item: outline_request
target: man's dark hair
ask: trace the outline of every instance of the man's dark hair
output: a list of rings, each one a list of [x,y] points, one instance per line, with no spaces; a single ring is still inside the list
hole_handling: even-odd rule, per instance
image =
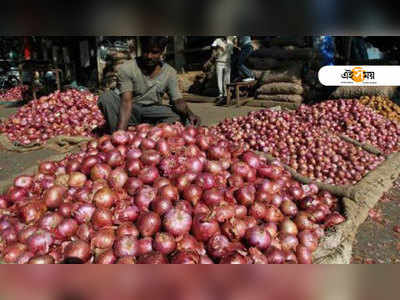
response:
[[[164,50],[168,43],[168,38],[164,36],[144,36],[140,38],[140,39],[142,46],[142,48],[144,52],[149,51],[156,48],[161,50],[162,51]]]

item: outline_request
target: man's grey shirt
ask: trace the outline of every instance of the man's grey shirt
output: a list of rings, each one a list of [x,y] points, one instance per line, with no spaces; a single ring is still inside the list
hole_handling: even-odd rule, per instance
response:
[[[163,94],[167,93],[171,102],[175,101],[182,98],[181,94],[178,87],[177,71],[167,63],[163,63],[160,72],[156,77],[152,79],[148,76],[144,75],[138,65],[135,58],[122,64],[118,69],[119,91],[121,94],[127,92],[133,92],[133,100],[135,104],[150,105],[161,105]]]

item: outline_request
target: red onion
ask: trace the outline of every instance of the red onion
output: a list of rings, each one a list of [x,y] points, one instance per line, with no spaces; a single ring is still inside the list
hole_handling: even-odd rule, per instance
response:
[[[168,262],[165,256],[162,254],[158,252],[151,252],[140,256],[138,260],[138,264],[167,264]]]
[[[20,212],[22,219],[25,224],[32,224],[36,222],[40,219],[41,215],[41,212],[39,207],[37,203],[33,202],[30,202],[28,203],[22,207],[21,206]]]
[[[220,234],[216,234],[208,240],[207,247],[208,252],[212,257],[217,258],[221,258],[229,254],[230,249],[230,245],[231,245],[228,239],[228,238],[223,235]]]
[[[213,236],[219,232],[219,226],[216,220],[210,215],[203,214],[199,214],[194,217],[192,231],[197,240],[206,242],[207,241]]]
[[[331,215],[327,216],[327,217],[324,224],[325,228],[327,228],[335,226],[339,224],[340,224],[345,221],[345,218],[338,213],[337,212],[333,212]]]
[[[134,196],[136,193],[136,191],[143,187],[143,182],[139,179],[137,178],[131,177],[129,178],[128,178],[126,183],[124,187],[127,191],[129,195]]]
[[[238,241],[242,239],[245,235],[247,230],[247,224],[245,221],[238,218],[232,218],[224,223],[221,227],[221,229],[222,233],[226,236],[232,241]]]
[[[300,211],[297,215],[294,221],[296,225],[299,230],[310,230],[313,228],[314,224],[311,220],[311,217],[309,213],[304,212]]]
[[[131,256],[126,256],[119,258],[116,263],[117,264],[136,264],[136,262],[135,257]]]
[[[128,179],[128,176],[124,169],[119,167],[110,172],[109,180],[110,186],[113,188],[123,188],[126,183]]]
[[[53,257],[49,255],[42,255],[44,256],[39,256],[33,257],[30,259],[28,263],[31,264],[54,264],[55,262]]]
[[[171,185],[167,185],[162,187],[161,187],[158,192],[159,196],[164,199],[168,199],[169,200],[174,201],[178,200],[179,195],[178,190],[175,186]]]
[[[149,166],[142,169],[139,174],[138,177],[144,184],[150,184],[152,183],[160,176],[157,168],[153,166]]]
[[[307,248],[301,245],[299,245],[296,249],[296,253],[297,259],[299,264],[311,264],[312,262],[312,256],[311,251]]]
[[[10,244],[17,241],[18,239],[16,230],[13,228],[11,227],[6,229],[1,232],[1,240],[7,243],[8,244]]]
[[[115,239],[115,234],[113,229],[109,228],[103,228],[93,234],[93,236],[91,240],[91,247],[103,249],[109,249],[113,246]]]
[[[253,226],[255,227],[249,228],[246,232],[245,237],[249,245],[253,247],[256,247],[261,250],[266,250],[270,245],[271,241],[271,237],[269,234],[269,232],[265,230],[265,228],[258,226]]]
[[[113,264],[115,263],[117,259],[112,249],[103,252],[97,256],[95,261],[97,265],[98,264]]]
[[[4,249],[3,255],[3,259],[5,263],[16,263],[18,259],[21,255],[23,255],[27,248],[26,245],[19,243],[15,243],[11,245]]]
[[[111,208],[113,205],[117,200],[117,196],[114,191],[109,188],[105,187],[96,192],[93,198],[93,200],[97,208]]]
[[[195,183],[201,188],[204,190],[207,190],[213,188],[215,184],[215,179],[213,175],[209,173],[202,173],[198,175],[198,176]]]
[[[58,213],[48,212],[50,213],[45,214],[39,221],[39,226],[40,228],[48,231],[51,232],[57,228],[57,227],[63,220],[64,219],[62,215]]]
[[[200,259],[199,264],[214,264],[214,263],[207,255],[203,255],[199,257],[201,258]]]
[[[242,205],[236,205],[235,208],[235,215],[237,218],[241,218],[246,216],[247,214],[247,210],[246,206]]]
[[[255,218],[259,220],[261,220],[265,219],[267,210],[266,206],[262,203],[258,202],[256,202],[250,207],[249,212],[249,214]]]
[[[249,206],[253,204],[255,200],[255,194],[256,190],[255,190],[254,186],[248,185],[238,189],[235,193],[235,196],[238,202],[243,205],[245,206]]]
[[[91,169],[90,174],[91,179],[94,181],[101,179],[107,180],[110,175],[111,171],[111,167],[109,165],[101,163],[102,164],[97,164]]]
[[[190,214],[184,211],[179,209],[174,208],[170,210],[164,215],[163,224],[165,230],[175,236],[179,236],[189,232],[192,225],[192,218]]]
[[[249,248],[249,254],[250,258],[254,265],[255,264],[268,264],[268,260],[267,258],[261,251],[254,247],[250,247],[252,248]]]
[[[28,190],[23,188],[21,188],[11,187],[8,192],[7,195],[7,200],[12,203],[20,203],[25,201],[28,195]]]
[[[67,258],[76,258],[82,260],[83,262],[87,262],[90,258],[91,256],[90,247],[86,242],[79,240],[75,241],[73,241],[68,244],[65,248],[64,253],[64,257]]]
[[[49,251],[50,247],[53,243],[53,238],[51,234],[47,231],[43,230],[38,230],[30,236],[27,241],[28,246],[30,251],[34,254],[41,255],[46,255]]]
[[[135,225],[129,222],[126,222],[119,225],[117,231],[117,236],[119,237],[127,235],[132,236],[135,238],[138,238],[139,236],[139,232]]]
[[[124,131],[119,130],[115,132],[114,132],[111,137],[111,142],[115,145],[124,145],[128,143],[129,139],[129,138],[128,134]]]
[[[96,209],[92,204],[86,203],[79,203],[73,210],[72,214],[75,219],[76,220],[77,220],[79,224],[87,223],[91,221],[93,215]]]
[[[157,233],[155,236],[153,244],[154,249],[159,252],[163,254],[167,255],[173,252],[176,248],[176,243],[174,238],[171,234],[162,232],[163,233]]]
[[[139,217],[137,224],[138,228],[140,232],[143,237],[148,237],[152,236],[160,229],[161,225],[161,221],[159,215],[153,212],[143,212]]]
[[[292,201],[290,200],[286,200],[284,201],[283,201],[280,208],[284,215],[286,216],[293,217],[297,215],[298,211],[296,204]]]
[[[151,237],[148,237],[138,240],[138,255],[143,255],[149,253],[151,253],[153,250],[153,240]]]
[[[87,179],[85,174],[78,172],[71,172],[69,177],[68,184],[70,187],[77,188],[81,188],[84,186]]]
[[[158,151],[154,150],[147,150],[143,152],[140,158],[141,162],[145,165],[150,166],[155,166],[159,164],[161,160],[161,155]]]
[[[283,251],[279,249],[273,248],[271,249],[269,249],[266,254],[269,264],[283,264],[285,261],[285,255]]]
[[[267,222],[271,222],[276,223],[281,222],[283,219],[284,218],[282,213],[279,209],[274,206],[267,206],[265,215],[265,219]]]
[[[156,193],[155,189],[149,186],[144,186],[138,190],[135,197],[135,203],[139,210],[148,210],[148,209],[150,205],[156,198]]]
[[[32,176],[22,175],[23,176],[19,176],[14,179],[13,185],[18,188],[26,189],[30,189],[33,185],[33,178]]]
[[[93,230],[92,229],[88,224],[81,224],[78,228],[77,232],[76,233],[77,237],[83,241],[88,242],[89,242]]]
[[[26,244],[28,239],[32,235],[38,230],[38,228],[34,226],[28,226],[18,232],[18,241],[23,244]]]
[[[47,161],[48,162],[43,162],[39,164],[39,172],[43,174],[50,175],[54,175],[56,168],[55,164],[56,163]]]
[[[101,208],[99,208],[95,210],[92,216],[91,221],[94,226],[95,229],[99,229],[103,227],[111,226],[112,224],[112,215],[109,209]]]

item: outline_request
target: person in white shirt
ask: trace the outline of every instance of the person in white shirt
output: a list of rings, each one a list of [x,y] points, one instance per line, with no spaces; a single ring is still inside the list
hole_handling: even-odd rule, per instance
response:
[[[213,56],[214,54],[216,65],[216,70],[219,93],[219,96],[217,100],[217,104],[221,105],[224,101],[226,96],[226,85],[230,83],[231,77],[231,56],[233,52],[233,48],[234,46],[233,41],[233,37],[227,37],[218,38],[213,42],[212,47],[214,51]]]

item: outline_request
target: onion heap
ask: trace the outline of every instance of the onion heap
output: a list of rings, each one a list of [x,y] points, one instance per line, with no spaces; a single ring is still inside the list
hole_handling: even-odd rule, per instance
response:
[[[400,122],[400,106],[398,105],[387,97],[379,96],[373,96],[371,97],[365,96],[360,98],[359,102],[362,104],[370,107],[383,116],[388,119],[395,121]]]
[[[0,256],[2,261],[8,263],[58,263],[68,261],[73,262],[107,264],[252,264],[312,263],[312,254],[316,249],[325,229],[339,224],[345,220],[340,211],[338,200],[327,192],[319,191],[315,184],[302,185],[293,179],[279,162],[268,163],[264,158],[219,138],[210,129],[161,124],[154,127],[147,124],[141,124],[127,131],[117,131],[111,136],[107,135],[87,143],[81,152],[71,155],[58,162],[42,162],[39,166],[39,173],[32,176],[23,175],[16,178],[13,185],[0,199]]]
[[[57,91],[49,95],[36,100],[33,100],[26,105],[19,109],[17,113],[13,115],[6,121],[0,124],[0,133],[5,133],[10,141],[17,142],[26,145],[33,143],[42,143],[49,139],[59,135],[76,136],[91,136],[94,128],[100,126],[104,123],[104,119],[100,110],[98,109],[97,102],[98,97],[88,92],[83,92],[75,90],[69,90],[65,92]]]
[[[17,86],[2,92],[0,92],[0,102],[14,102],[21,101],[23,98],[23,94],[27,89],[28,91],[28,86],[24,85],[20,85],[18,86]]]
[[[327,101],[311,106],[302,105],[298,110],[298,114],[302,120],[308,123],[312,126],[316,126],[322,129],[326,129],[336,133],[340,133],[349,137],[362,143],[368,143],[376,147],[387,155],[400,150],[400,123],[386,119],[371,108],[362,104],[355,99],[342,100],[333,100]]]
[[[248,149],[269,153],[302,175],[315,180],[332,184],[353,184],[359,181],[369,171],[376,168],[383,161],[383,157],[376,156],[350,143],[344,141],[337,135],[327,132],[301,117],[299,113],[279,111],[263,110],[262,111],[252,112],[245,116],[224,120],[215,128],[216,134]],[[299,111],[305,115],[304,109]]]

